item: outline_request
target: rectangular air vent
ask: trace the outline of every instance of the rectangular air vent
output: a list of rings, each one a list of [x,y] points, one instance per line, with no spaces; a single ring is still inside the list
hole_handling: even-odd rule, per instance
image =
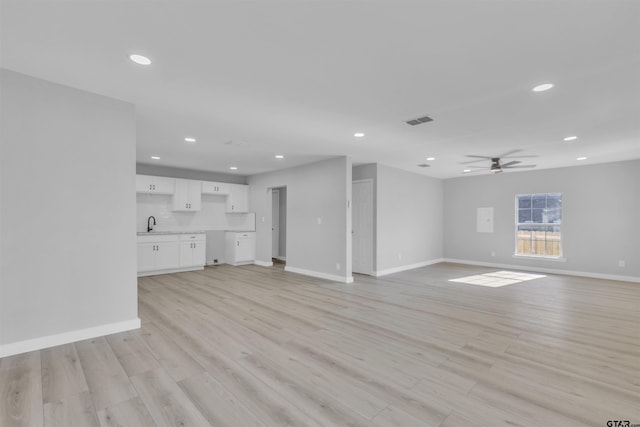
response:
[[[433,121],[433,119],[427,116],[423,116],[425,117],[422,117],[406,121],[406,123],[413,126],[428,122]]]
[[[419,164],[416,166],[423,168],[430,167],[430,165],[425,163],[421,164]]]

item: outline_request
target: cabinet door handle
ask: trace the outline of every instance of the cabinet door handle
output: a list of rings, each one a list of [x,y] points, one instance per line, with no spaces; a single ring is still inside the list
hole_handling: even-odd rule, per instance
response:
[[[237,246],[239,246],[239,241],[237,241]]]

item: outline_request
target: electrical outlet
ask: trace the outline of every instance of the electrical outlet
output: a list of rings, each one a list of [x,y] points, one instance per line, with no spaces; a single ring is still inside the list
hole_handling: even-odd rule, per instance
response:
[[[214,259],[213,262],[215,264],[219,263],[218,262],[218,259]]]
[[[317,219],[317,224],[320,225],[322,224],[322,219],[323,218],[319,217]]]
[[[398,253],[398,260],[402,260],[402,253]]]
[[[336,263],[336,270],[340,270],[341,266],[340,267],[340,263]]]
[[[265,222],[265,218],[263,215],[261,218],[261,222],[264,223]]]
[[[618,267],[623,268],[627,267],[626,266],[626,264],[625,260],[619,260],[618,263]]]

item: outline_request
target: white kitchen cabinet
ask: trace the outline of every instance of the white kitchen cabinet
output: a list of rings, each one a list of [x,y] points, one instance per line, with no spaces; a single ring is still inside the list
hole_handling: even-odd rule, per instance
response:
[[[138,273],[160,270],[167,270],[179,268],[179,244],[177,236],[138,236]]]
[[[206,181],[202,181],[202,194],[217,195],[229,195],[229,184],[225,183],[214,182]]]
[[[206,235],[202,233],[185,234],[181,233],[169,234],[143,233],[138,236],[137,254],[138,276],[194,270],[204,268],[206,247]]]
[[[225,232],[225,261],[229,264],[233,265],[252,264],[255,260],[255,242],[256,236],[255,232]]]
[[[175,179],[175,190],[173,200],[173,211],[199,211],[201,208],[202,182],[193,180]]]
[[[161,177],[142,175],[136,175],[136,193],[173,195],[174,191],[174,179],[172,178]]]
[[[247,213],[249,210],[249,185],[233,184],[228,184],[229,188],[229,194],[227,198],[226,205],[226,211],[229,213]]]
[[[180,240],[180,267],[203,266],[205,263],[206,241],[205,234],[192,234],[190,235],[180,235],[179,242]]]

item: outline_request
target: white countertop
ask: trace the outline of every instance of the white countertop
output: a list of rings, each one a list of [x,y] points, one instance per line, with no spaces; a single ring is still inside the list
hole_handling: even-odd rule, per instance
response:
[[[207,232],[202,230],[180,231],[159,231],[153,230],[155,231],[147,232],[137,232],[137,236],[156,235],[163,235],[184,234],[203,234]]]

